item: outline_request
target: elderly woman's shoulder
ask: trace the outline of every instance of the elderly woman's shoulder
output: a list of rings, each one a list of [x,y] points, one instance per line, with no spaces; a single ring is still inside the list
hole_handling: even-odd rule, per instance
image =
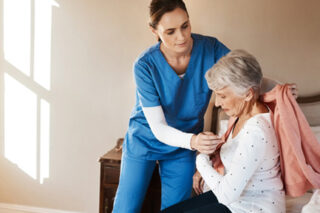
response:
[[[249,129],[248,128],[257,132],[274,132],[270,113],[260,113],[250,118],[246,123],[244,127],[245,129]]]
[[[271,114],[269,113],[262,113],[256,115],[252,117],[248,120],[243,128],[243,132],[242,136],[250,143],[250,141],[255,140],[253,141],[258,142],[260,141],[262,143],[256,143],[256,144],[255,147],[271,151],[274,151],[277,146],[277,139],[275,130],[274,130],[271,118]]]

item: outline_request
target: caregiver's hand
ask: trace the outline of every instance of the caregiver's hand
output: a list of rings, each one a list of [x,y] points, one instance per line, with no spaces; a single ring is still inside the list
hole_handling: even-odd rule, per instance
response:
[[[202,132],[197,135],[193,135],[191,139],[191,148],[200,152],[200,153],[207,154],[212,154],[215,150],[218,144],[222,142],[221,138],[218,138],[220,137],[216,135],[211,132]]]
[[[193,176],[193,188],[196,194],[198,195],[202,193],[203,193],[204,180],[203,179],[201,176],[201,175],[197,170],[196,172]]]
[[[290,89],[292,94],[295,98],[296,100],[298,97],[298,89],[296,84],[294,83],[290,83],[292,84],[288,84],[289,89]]]

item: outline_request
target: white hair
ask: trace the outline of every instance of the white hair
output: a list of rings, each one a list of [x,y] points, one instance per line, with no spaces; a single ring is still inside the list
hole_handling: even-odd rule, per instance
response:
[[[259,94],[262,80],[263,77],[260,66],[255,57],[244,50],[233,50],[223,57],[206,73],[205,77],[207,81],[209,88],[213,90],[213,91],[222,89],[227,86],[231,88],[237,95],[244,95],[248,90],[252,88],[255,93],[255,98],[257,99]]]

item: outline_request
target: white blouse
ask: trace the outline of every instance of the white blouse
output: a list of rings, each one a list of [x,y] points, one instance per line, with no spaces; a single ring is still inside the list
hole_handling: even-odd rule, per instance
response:
[[[263,113],[254,116],[247,121],[236,137],[232,138],[231,134],[225,144],[221,147],[220,156],[225,168],[225,174],[221,175],[214,170],[208,155],[202,154],[198,154],[196,162],[197,168],[204,180],[206,184],[213,192],[219,201],[228,207],[234,213],[251,212],[278,213],[285,212],[285,201],[282,181],[280,175],[279,151],[276,136],[271,122],[270,113]]]

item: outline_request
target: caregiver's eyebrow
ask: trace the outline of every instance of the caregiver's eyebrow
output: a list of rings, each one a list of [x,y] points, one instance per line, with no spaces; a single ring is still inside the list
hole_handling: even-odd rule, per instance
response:
[[[164,31],[172,31],[176,29],[177,28],[169,28]],[[187,21],[182,24],[181,26],[182,26],[186,25],[189,21],[188,19]]]

